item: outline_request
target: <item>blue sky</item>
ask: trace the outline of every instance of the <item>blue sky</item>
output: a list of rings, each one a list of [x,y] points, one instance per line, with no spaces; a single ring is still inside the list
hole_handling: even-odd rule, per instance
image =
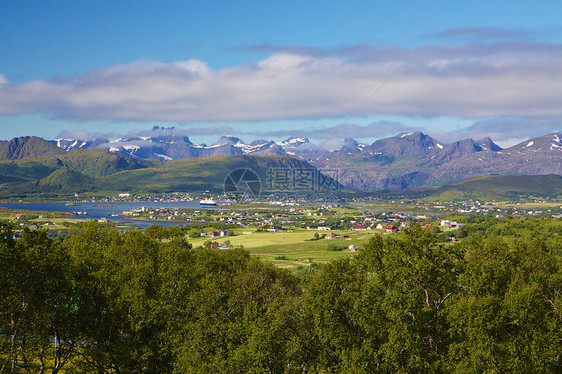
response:
[[[418,128],[442,141],[489,136],[503,145],[561,130],[562,114],[562,3],[553,0],[536,3],[525,1],[481,1],[461,2],[441,1],[348,1],[335,4],[323,1],[161,1],[4,1],[0,5],[0,140],[32,134],[50,139],[80,135],[117,137],[159,125],[175,127],[195,140],[211,143],[223,134],[237,135],[248,141],[258,138],[285,138],[291,135],[307,136],[316,141],[348,137],[368,141]]]

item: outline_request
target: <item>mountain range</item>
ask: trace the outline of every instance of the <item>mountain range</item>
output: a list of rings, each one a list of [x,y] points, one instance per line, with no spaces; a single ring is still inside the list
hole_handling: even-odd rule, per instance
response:
[[[318,168],[318,178],[336,174],[340,183],[338,190],[344,194],[354,191],[393,190],[397,193],[412,187],[424,187],[410,190],[410,194],[424,196],[444,194],[458,196],[474,195],[476,190],[488,190],[490,196],[506,196],[537,193],[542,197],[560,193],[562,154],[561,134],[552,134],[528,140],[504,150],[487,137],[476,141],[469,139],[447,144],[438,142],[419,131],[379,140],[367,146],[347,139],[339,149],[323,150],[303,138],[291,138],[283,142],[255,142],[246,147],[240,139],[225,137],[216,144],[208,147],[204,145],[192,147],[201,150],[246,150],[249,154],[229,154],[222,156],[195,157],[172,160],[142,158],[137,155],[150,154],[148,149],[138,146],[136,158],[114,150],[88,149],[75,139],[71,152],[60,147],[61,141],[50,141],[37,137],[22,137],[0,142],[0,199],[15,199],[33,196],[37,198],[60,198],[64,196],[73,196],[75,192],[92,194],[119,191],[154,192],[221,191],[227,174],[238,168],[253,169],[264,184],[273,169],[293,170]],[[177,136],[166,140],[153,138],[140,140],[160,144],[158,152],[167,150],[166,145],[179,149]],[[488,175],[487,178],[464,182],[468,178]],[[449,185],[443,190],[430,187]],[[121,139],[123,149],[129,146]],[[93,141],[88,147],[96,148]],[[183,139],[184,146],[188,139]]]
[[[173,127],[166,128],[155,126],[151,132],[158,135],[152,136],[135,136],[113,140],[98,138],[94,140],[68,139],[58,139],[50,142],[69,152],[75,149],[99,149],[135,158],[148,159],[157,159],[168,161],[184,158],[223,156],[239,154],[266,155],[294,155],[298,153],[313,151],[317,149],[305,138],[293,137],[281,142],[270,141],[261,139],[256,140],[248,144],[238,137],[230,136],[223,136],[215,143],[209,146],[205,144],[195,145],[186,135],[178,135]]]
[[[289,156],[269,156],[239,155],[204,157],[167,161],[133,158],[97,149],[77,149],[67,152],[41,138],[33,137],[23,137],[7,142],[0,142],[0,154],[10,159],[0,160],[0,199],[60,199],[71,198],[77,193],[88,196],[111,195],[124,191],[142,194],[181,192],[201,192],[222,193],[228,176],[233,175],[239,170],[252,170],[260,182],[260,190],[265,194],[285,191],[279,187],[269,187],[268,181],[270,170],[314,170],[313,166],[306,162]],[[306,192],[312,193],[325,192],[330,194],[352,192],[344,188],[328,176],[319,172],[311,174],[311,183],[319,187]],[[249,180],[240,180],[240,186],[243,190]],[[255,192],[256,185],[252,180],[252,191]]]
[[[168,161],[186,158],[239,155],[274,156],[287,155],[307,162],[319,169],[339,170],[339,182],[346,186],[368,191],[395,190],[428,186],[438,186],[456,182],[470,177],[490,174],[513,175],[533,175],[562,174],[562,133],[555,133],[527,140],[504,150],[488,137],[477,140],[466,139],[447,144],[436,140],[421,132],[403,133],[396,136],[378,140],[369,145],[360,143],[353,139],[348,138],[332,147],[315,146],[307,138],[291,137],[281,142],[259,139],[248,144],[238,137],[222,136],[216,143],[209,146],[205,144],[197,145],[191,142],[187,136],[177,135],[173,128],[163,128],[156,126],[153,131],[157,136],[137,136],[115,140],[101,139],[90,140],[70,139],[59,139],[50,142],[67,151],[78,149],[99,149],[136,159],[156,159]]]

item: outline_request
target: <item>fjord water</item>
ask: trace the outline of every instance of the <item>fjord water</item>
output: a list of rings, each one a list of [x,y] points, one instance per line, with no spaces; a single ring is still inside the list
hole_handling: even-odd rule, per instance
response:
[[[173,209],[201,209],[199,202],[193,201],[187,202],[144,202],[110,203],[104,203],[108,206],[99,206],[105,204],[97,203],[77,203],[77,205],[69,206],[64,203],[0,203],[0,207],[3,207],[16,210],[43,211],[68,213],[77,212],[86,212],[88,215],[77,215],[71,217],[78,219],[99,219],[103,217],[108,218],[112,221],[129,223],[141,227],[146,227],[151,224],[157,224],[165,226],[183,224],[187,224],[183,222],[127,221],[122,214],[123,211],[130,211],[144,207],[155,209],[162,209],[166,208]],[[117,214],[119,216],[108,217],[113,214]],[[213,209],[208,206],[203,209]]]

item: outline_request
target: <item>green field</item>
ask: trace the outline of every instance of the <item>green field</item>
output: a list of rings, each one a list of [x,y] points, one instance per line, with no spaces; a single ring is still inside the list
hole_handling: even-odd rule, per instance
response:
[[[355,255],[348,250],[338,251],[329,251],[327,247],[331,244],[348,247],[353,244],[360,249],[368,238],[376,233],[382,233],[382,231],[347,231],[337,230],[333,231],[297,230],[290,232],[254,232],[250,235],[242,233],[252,231],[249,229],[236,231],[236,236],[215,238],[203,237],[194,239],[190,237],[189,242],[195,247],[202,246],[206,240],[216,241],[222,245],[226,240],[230,241],[230,247],[242,246],[252,254],[266,260],[269,260],[282,267],[293,267],[327,262],[335,258]],[[312,240],[317,231],[319,235],[330,233],[337,234],[341,238],[330,240],[326,239]],[[343,235],[349,235],[350,238],[343,239]],[[277,259],[283,255],[285,259]]]
[[[68,230],[69,228],[76,227],[90,220],[83,219],[79,219],[72,215],[64,212],[43,211],[21,210],[16,210],[0,207],[0,221],[10,221],[14,226],[14,230],[19,231],[25,226],[31,226],[35,224],[41,229],[45,229],[49,231]],[[111,225],[121,229],[131,229],[131,227],[126,225]],[[16,217],[21,216],[19,219]]]
[[[40,228],[44,228],[50,230],[68,229],[69,226],[77,224],[82,221],[61,212],[15,210],[4,208],[0,208],[0,220],[12,221],[16,228],[16,230],[21,227],[19,223],[37,224]],[[20,219],[16,218],[19,214]]]

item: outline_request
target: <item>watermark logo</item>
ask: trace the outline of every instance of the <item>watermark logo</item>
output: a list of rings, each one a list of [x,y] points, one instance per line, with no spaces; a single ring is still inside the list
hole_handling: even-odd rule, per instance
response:
[[[338,170],[332,169],[319,170],[314,168],[269,168],[267,172],[267,179],[266,184],[268,191],[276,191],[286,193],[303,193],[326,192],[334,192],[338,190],[340,186],[338,182]]]
[[[237,168],[239,169],[232,170],[226,177],[224,181],[224,193],[233,195],[239,203],[240,202],[253,200],[258,197],[261,192],[262,188],[261,180],[257,174],[253,170],[246,168]]]
[[[304,197],[309,194],[314,195],[313,200],[318,199],[318,194],[325,193],[332,193],[338,191],[341,186],[338,181],[338,170],[334,169],[328,169],[320,170],[313,168],[269,168],[266,173],[265,183],[263,183],[259,175],[251,169],[245,168],[239,168],[230,172],[226,177],[224,183],[224,192],[238,202],[249,202],[254,200],[261,194],[265,194],[266,201],[285,202],[297,201],[301,199],[311,200]],[[320,195],[320,200],[324,199]]]

